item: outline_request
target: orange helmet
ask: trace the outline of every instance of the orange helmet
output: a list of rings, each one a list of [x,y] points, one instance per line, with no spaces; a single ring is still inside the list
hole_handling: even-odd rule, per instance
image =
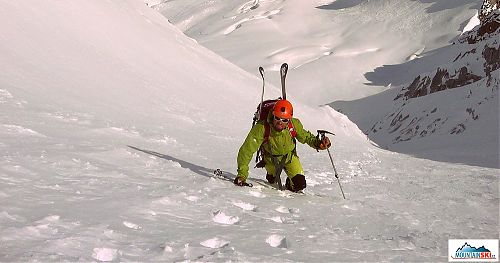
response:
[[[279,118],[283,118],[290,119],[293,117],[293,107],[291,103],[289,101],[285,100],[281,99],[283,100],[278,100],[275,104],[273,108],[273,115]]]

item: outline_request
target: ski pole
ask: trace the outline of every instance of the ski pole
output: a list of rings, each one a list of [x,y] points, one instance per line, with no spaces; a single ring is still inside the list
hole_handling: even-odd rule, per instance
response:
[[[338,176],[337,170],[335,165],[330,151],[328,147],[327,150],[327,151],[334,170],[335,176],[337,178],[338,184],[344,199],[346,199],[345,196],[344,192],[341,185],[340,180]],[[317,130],[318,134],[318,138],[320,134],[321,136],[321,140],[323,140],[325,136],[325,132],[326,133],[334,135],[336,134],[323,130]]]

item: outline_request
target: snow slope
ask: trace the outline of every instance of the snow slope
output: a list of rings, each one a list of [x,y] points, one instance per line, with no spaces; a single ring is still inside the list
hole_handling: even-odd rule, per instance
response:
[[[301,101],[310,105],[327,104],[344,113],[362,129],[369,137],[383,148],[433,160],[462,163],[498,168],[499,149],[498,135],[498,98],[494,92],[488,92],[494,84],[482,82],[463,88],[461,93],[456,90],[431,98],[420,98],[407,107],[405,102],[393,101],[397,94],[391,90],[409,86],[416,77],[444,68],[449,69],[451,74],[463,67],[469,67],[469,72],[482,72],[482,58],[471,55],[475,46],[451,45],[463,34],[478,24],[478,9],[483,1],[394,1],[388,0],[354,1],[183,1],[150,1],[152,7],[160,11],[182,30],[202,44],[253,74],[257,75],[257,66],[264,65],[266,69],[276,70],[281,62],[286,61],[291,65],[288,81],[289,96],[295,101]],[[279,81],[275,74],[268,79],[276,85]],[[462,130],[465,124],[467,131],[458,135],[454,130]],[[399,124],[400,130],[395,131],[395,123]],[[484,48],[484,42],[478,47],[478,51]],[[469,90],[475,90],[470,99]],[[457,55],[462,55],[462,59],[456,60]],[[408,116],[404,121],[396,120]],[[430,114],[439,109],[440,113]]]
[[[277,191],[261,184],[264,178],[262,170],[251,170],[253,188],[240,188],[212,176],[213,169],[221,168],[230,179],[234,177],[236,152],[249,128],[261,83],[259,79],[245,72],[186,37],[163,17],[139,0],[35,1],[2,1],[0,20],[4,26],[0,32],[0,249],[0,261],[245,261],[249,262],[360,261],[445,261],[448,238],[498,238],[498,170],[423,160],[385,151],[373,146],[352,122],[327,106],[318,108],[296,103],[296,113],[310,130],[321,128],[335,131],[333,154],[347,198],[342,200],[327,154],[300,145],[298,149],[308,180],[307,192],[303,195]],[[279,91],[271,89],[266,96],[275,97]]]
[[[190,0],[176,0],[168,1],[146,0],[189,36],[249,72],[258,76],[257,66],[262,66],[267,70],[278,71],[280,63],[286,62],[290,63],[289,89],[294,98],[313,105],[325,104],[338,100],[352,100],[375,94],[386,89],[385,85],[381,85],[367,80],[364,74],[384,65],[401,63],[415,58],[424,52],[444,46],[461,33],[468,20],[476,13],[482,2],[481,0],[433,1],[393,0],[311,0],[307,1],[299,0],[238,0],[234,1],[212,0],[208,1]],[[280,78],[269,79],[278,87]]]
[[[391,65],[376,69],[368,78],[373,79],[382,79],[395,85],[392,89],[381,94],[352,102],[336,102],[331,105],[344,112],[363,129],[370,138],[385,148],[401,152],[414,154],[421,157],[450,162],[459,162],[496,168],[500,167],[499,152],[499,107],[498,92],[500,80],[500,58],[499,54],[500,44],[500,11],[497,10],[484,19],[483,23],[466,32],[452,44],[429,53],[421,58],[399,65]],[[373,105],[384,105],[377,109]]]

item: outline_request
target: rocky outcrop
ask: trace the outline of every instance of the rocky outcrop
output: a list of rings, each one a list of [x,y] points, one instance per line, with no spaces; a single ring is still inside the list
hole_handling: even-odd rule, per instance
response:
[[[492,12],[497,9],[499,9],[499,1],[497,0],[484,0],[479,13],[479,17],[480,21],[482,21]]]
[[[400,93],[396,96],[395,100],[402,98],[406,100],[428,95],[437,92],[462,87],[478,81],[486,77],[489,83],[491,83],[492,72],[500,68],[500,50],[499,46],[500,36],[500,10],[496,9],[491,11],[487,17],[483,18],[479,27],[475,30],[469,31],[457,40],[453,45],[460,45],[459,52],[453,62],[438,68],[433,72],[417,76],[410,85],[402,89]],[[480,54],[484,63],[480,65],[475,64],[480,58],[470,59]]]
[[[482,19],[480,25],[462,35],[452,44],[435,51],[412,62],[414,67],[429,71],[414,77],[412,82],[401,87],[399,91],[394,91],[395,95],[391,111],[374,123],[365,133],[378,143],[383,143],[385,148],[397,148],[399,143],[417,143],[420,138],[438,137],[449,141],[458,140],[456,136],[467,136],[472,139],[475,135],[468,133],[471,128],[481,126],[481,129],[488,129],[488,134],[498,134],[494,131],[498,125],[498,94],[500,83],[500,10],[490,10],[488,15]],[[498,141],[498,136],[487,139],[493,142]],[[435,68],[426,68],[430,65]],[[453,136],[454,139],[446,136]]]

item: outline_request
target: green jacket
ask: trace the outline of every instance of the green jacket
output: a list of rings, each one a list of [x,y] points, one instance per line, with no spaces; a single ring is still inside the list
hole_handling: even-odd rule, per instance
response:
[[[265,130],[264,121],[259,121],[253,126],[239,150],[237,160],[238,167],[237,171],[239,176],[242,176],[245,180],[248,178],[249,170],[249,164],[251,161],[253,156],[263,143]],[[288,128],[279,132],[275,130],[272,124],[272,113],[268,117],[267,121],[270,127],[269,141],[263,145],[264,150],[272,155],[283,156],[287,154],[292,153],[295,148],[295,144]],[[320,140],[309,131],[304,129],[302,124],[299,119],[293,118],[292,121],[293,126],[297,134],[296,138],[300,143],[307,144],[316,150],[320,142]],[[288,158],[292,158],[290,154]]]

